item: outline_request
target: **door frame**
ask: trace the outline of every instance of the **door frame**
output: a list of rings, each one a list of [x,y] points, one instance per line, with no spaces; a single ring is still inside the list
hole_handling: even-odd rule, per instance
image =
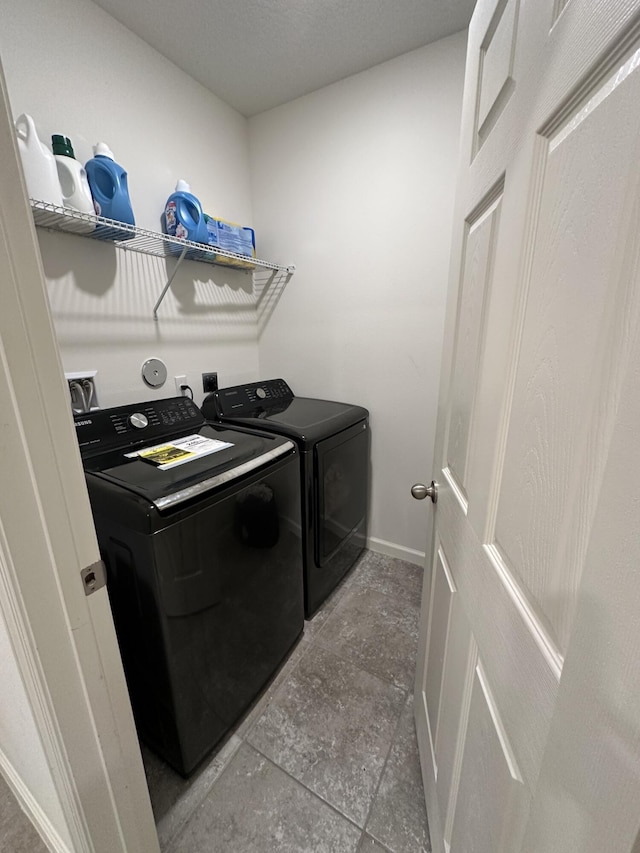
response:
[[[46,757],[73,850],[100,853],[156,853],[160,850],[106,588],[86,596],[80,570],[99,562],[99,553],[52,320],[38,244],[17,149],[5,80],[0,66],[0,280],[2,284],[0,323],[0,452],[4,488],[0,490],[0,607],[28,702],[40,736],[40,743],[19,745],[27,756],[38,750]],[[51,849],[64,851],[68,849],[14,766],[0,750],[0,769],[22,806]]]

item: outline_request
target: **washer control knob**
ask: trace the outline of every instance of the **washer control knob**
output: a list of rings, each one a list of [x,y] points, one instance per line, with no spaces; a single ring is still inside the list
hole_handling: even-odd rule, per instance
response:
[[[148,424],[148,418],[142,413],[137,412],[132,414],[129,418],[129,422],[134,428],[139,429],[145,428]]]
[[[256,396],[261,400],[266,398],[267,394],[267,392],[261,387],[260,387],[256,389]]]

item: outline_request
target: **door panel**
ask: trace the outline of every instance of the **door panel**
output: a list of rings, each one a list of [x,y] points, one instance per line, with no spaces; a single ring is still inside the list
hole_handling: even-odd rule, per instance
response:
[[[513,72],[519,0],[500,0],[497,4],[481,46],[480,55],[481,70],[479,75],[477,120],[478,148],[482,143],[497,120],[508,100],[515,86]]]
[[[493,258],[498,231],[501,195],[495,198],[493,192],[488,206],[482,205],[479,214],[468,223],[459,309],[455,333],[455,359],[452,377],[452,396],[449,415],[450,419],[447,456],[450,475],[456,481],[460,494],[466,499],[466,493],[469,443],[477,381],[479,373],[485,322],[485,309],[489,295]]]
[[[492,696],[482,666],[479,662],[475,669],[458,796],[450,848],[452,853],[509,853],[520,846],[526,812],[526,791],[495,701]]]
[[[562,853],[573,850],[588,853],[640,851],[640,832],[638,828],[638,803],[640,799],[640,685],[638,613],[640,609],[638,510],[637,473],[640,469],[640,444],[637,427],[640,420],[640,273],[640,262],[637,257],[634,273],[635,295],[627,316],[628,337],[634,349],[625,356],[627,370],[618,405],[616,423],[582,577],[580,600],[565,663],[560,692],[524,843],[525,853]],[[632,215],[636,229],[640,232],[640,194],[635,176],[637,202]]]
[[[640,305],[640,0],[538,0],[479,0],[470,29],[459,176],[436,450],[439,499],[435,508],[434,554],[424,596],[416,690],[416,719],[433,847],[438,853],[543,853],[613,849],[605,838],[624,840],[620,853],[630,853],[637,833],[637,803],[640,793],[640,702],[627,702],[625,686],[636,696],[640,682],[623,673],[632,649],[640,649],[640,626],[625,598],[640,602],[640,580],[616,585],[614,568],[588,573],[596,535],[602,560],[608,560],[600,516],[606,503],[604,480],[613,454],[635,458],[634,437],[626,432],[627,449],[613,444],[624,406],[623,383],[640,374],[640,348],[633,350]],[[633,793],[620,806],[597,780],[623,778]],[[608,526],[619,537],[637,541],[637,511]],[[598,620],[598,607],[627,621]],[[604,730],[601,741],[589,718],[597,713]],[[609,548],[624,572],[624,550]]]
[[[591,98],[579,114],[559,128],[549,142],[521,346],[518,361],[496,524],[495,544],[527,594],[562,656],[565,652],[571,630],[584,555],[592,519],[611,426],[606,414],[617,392],[608,368],[619,339],[609,333],[616,314],[626,303],[619,296],[629,278],[616,272],[620,254],[629,242],[629,222],[624,200],[634,163],[638,164],[639,113],[629,106],[640,99],[640,75],[628,75],[620,82],[617,74]],[[620,114],[629,114],[622,127],[615,119]],[[598,163],[598,174],[592,174],[594,161]]]
[[[427,675],[424,688],[427,702],[427,709],[429,717],[429,726],[432,743],[435,743],[438,725],[445,653],[449,638],[452,603],[456,590],[442,551],[438,550],[434,574],[432,613],[432,631],[427,660]]]
[[[462,609],[459,595],[453,598],[447,646],[435,751],[438,769],[437,780],[437,798],[441,812],[445,817],[445,837],[450,838],[462,762],[462,751],[459,746],[463,741],[466,731],[475,665],[477,661],[477,648],[473,640],[469,624]]]
[[[483,547],[468,523],[457,498],[445,479],[438,502],[438,530],[465,613],[505,728],[509,735],[515,757],[523,777],[530,784],[534,784],[539,771],[541,753],[546,737],[560,674],[551,657],[547,654],[535,620],[525,608],[504,567],[491,549]]]

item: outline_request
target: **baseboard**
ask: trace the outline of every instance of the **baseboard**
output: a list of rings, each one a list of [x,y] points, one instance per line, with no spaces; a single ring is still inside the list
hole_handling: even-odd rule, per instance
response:
[[[54,853],[73,853],[66,843],[62,840],[51,822],[22,780],[2,750],[0,748],[0,771],[18,802],[50,851]]]
[[[375,552],[401,559],[419,566],[424,567],[425,561],[425,552],[415,550],[379,539],[372,537],[368,537],[367,542],[367,548]]]

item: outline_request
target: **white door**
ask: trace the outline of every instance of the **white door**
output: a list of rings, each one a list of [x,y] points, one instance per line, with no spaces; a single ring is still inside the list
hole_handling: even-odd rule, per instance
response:
[[[80,572],[98,561],[98,547],[49,310],[36,236],[22,178],[3,74],[0,67],[0,643],[3,658],[11,657],[12,683],[0,686],[0,769],[51,850],[65,853],[153,853],[159,848],[138,744],[105,587],[86,597]]]
[[[434,852],[460,853],[628,853],[640,844],[640,229],[640,0],[480,0],[470,27],[461,152],[434,478],[439,484],[438,504],[425,508],[433,518],[433,548],[424,593],[416,687],[416,718]]]

